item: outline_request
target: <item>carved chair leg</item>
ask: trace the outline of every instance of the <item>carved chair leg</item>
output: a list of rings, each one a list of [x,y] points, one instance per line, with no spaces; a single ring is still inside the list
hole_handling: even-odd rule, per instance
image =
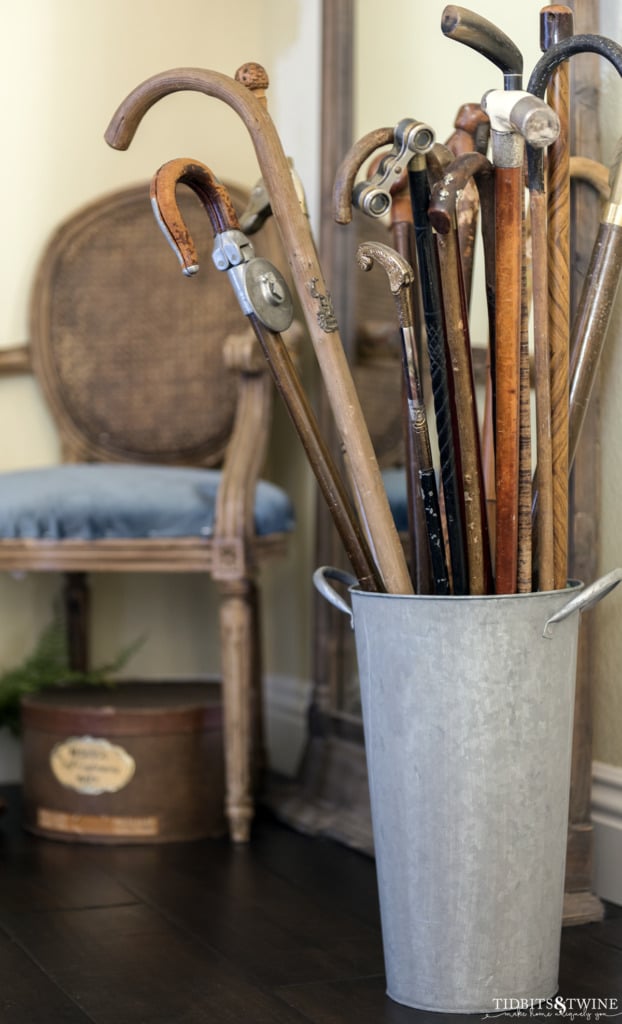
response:
[[[220,617],[221,665],[224,718],[224,737],[226,792],[226,808],[231,838],[236,842],[248,842],[253,814],[252,755],[254,728],[253,717],[254,635],[253,622],[254,584],[250,579],[219,582],[221,597]]]
[[[261,635],[260,595],[258,585],[254,580],[250,585],[250,595],[252,618],[252,655],[251,676],[252,744],[252,779],[255,791],[259,789],[266,768],[267,760],[265,741],[265,728],[263,698],[263,659]]]
[[[69,572],[65,574],[64,595],[69,663],[72,669],[85,672],[89,667],[89,644],[88,629],[90,602],[90,594],[87,574],[82,572]]]

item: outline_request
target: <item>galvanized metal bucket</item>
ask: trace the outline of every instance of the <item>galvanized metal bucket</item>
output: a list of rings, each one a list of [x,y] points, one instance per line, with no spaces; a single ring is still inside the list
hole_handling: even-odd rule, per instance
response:
[[[616,570],[587,588],[572,582],[566,590],[513,596],[460,597],[379,595],[360,591],[350,576],[325,566],[314,573],[316,589],[351,618],[356,638],[388,996],[407,1006],[447,1012],[482,1012],[498,1010],[504,999],[547,999],[557,991],[563,899],[579,613],[599,600],[622,580],[622,570]],[[351,607],[330,584],[332,578],[348,583]]]

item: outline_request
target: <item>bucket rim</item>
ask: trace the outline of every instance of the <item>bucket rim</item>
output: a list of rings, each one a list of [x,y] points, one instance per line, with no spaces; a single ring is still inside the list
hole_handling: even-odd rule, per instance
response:
[[[397,594],[362,590],[358,582],[348,585],[348,592],[358,598],[371,599],[419,601],[428,601],[444,603],[467,602],[471,603],[477,601],[488,602],[495,601],[512,601],[537,598],[542,599],[578,593],[585,585],[583,581],[569,578],[564,588],[544,591],[533,591],[526,593],[469,595],[441,594]]]

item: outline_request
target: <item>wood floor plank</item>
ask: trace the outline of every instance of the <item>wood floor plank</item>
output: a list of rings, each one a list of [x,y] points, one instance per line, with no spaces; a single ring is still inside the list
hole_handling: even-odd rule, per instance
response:
[[[122,905],[134,901],[134,897],[98,865],[98,848],[79,844],[42,840],[24,831],[21,826],[21,806],[15,786],[1,790],[8,800],[8,809],[0,820],[0,922],[4,911],[37,910],[106,905]]]
[[[291,986],[277,990],[279,997],[300,1012],[314,1024],[422,1024],[441,1024],[445,1021],[452,1024],[473,1024],[486,1018],[476,1014],[445,1014],[413,1009],[398,1004],[386,997],[384,977],[370,977],[302,986]]]
[[[619,1011],[622,1015],[622,954],[620,926],[622,919],[617,919],[597,925],[590,925],[563,930],[560,963],[560,990],[563,995],[571,997],[612,998],[619,1002]]]
[[[25,835],[20,828],[15,801],[0,821],[0,1023],[5,1024],[347,1024],[417,1024],[421,1021],[473,1024],[480,1016],[432,1014],[399,1006],[386,997],[374,861],[327,839],[311,839],[259,815],[251,845],[241,849],[220,841],[181,844],[114,847],[62,844]],[[559,987],[562,998],[618,999],[622,1011],[622,913],[615,907],[603,922],[563,930]],[[516,1016],[505,1015],[494,1019],[517,1020]]]
[[[301,1024],[303,1017],[276,997],[250,984],[240,970],[204,945],[192,941],[144,905],[77,911],[54,911],[44,914],[8,914],[10,932],[21,945],[27,948],[47,975],[96,1024],[230,1024],[246,1022],[258,1024]],[[57,1024],[50,1016],[45,1024]]]
[[[256,857],[273,871],[300,888],[322,893],[334,907],[374,926],[379,921],[379,906],[374,861],[369,856],[341,845],[333,840],[321,837],[312,839],[285,827],[276,826],[269,819],[257,821],[253,839],[253,846]],[[313,856],[309,857],[309,847],[313,849]]]
[[[268,870],[256,857],[253,844],[242,850],[225,844],[192,844],[163,851],[155,857],[152,850],[128,850],[105,858],[116,879],[139,899],[155,907],[171,920],[242,966],[259,984],[270,987],[296,981],[301,982],[383,971],[382,945],[378,921],[373,927],[334,908],[330,899],[322,892],[303,890]]]
[[[89,1024],[90,1018],[71,1001],[30,959],[23,951],[4,934],[0,932],[0,1021],[4,1024]]]

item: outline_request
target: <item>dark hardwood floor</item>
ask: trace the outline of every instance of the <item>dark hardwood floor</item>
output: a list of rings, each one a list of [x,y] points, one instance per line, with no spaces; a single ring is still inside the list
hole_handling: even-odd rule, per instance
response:
[[[482,1017],[428,1013],[398,1006],[384,995],[383,962],[373,861],[332,841],[306,838],[262,815],[257,821],[251,846],[233,849],[225,840],[161,846],[111,847],[65,844],[32,837],[20,828],[19,789],[0,788],[9,808],[0,819],[0,1023],[5,1024],[290,1024],[406,1024],[424,1021],[474,1021]],[[618,999],[622,1015],[622,910],[610,906],[605,922],[563,930],[559,994],[567,998]],[[543,1013],[549,1019],[562,1019],[563,1014]],[[518,1019],[508,1013],[495,1019]]]

